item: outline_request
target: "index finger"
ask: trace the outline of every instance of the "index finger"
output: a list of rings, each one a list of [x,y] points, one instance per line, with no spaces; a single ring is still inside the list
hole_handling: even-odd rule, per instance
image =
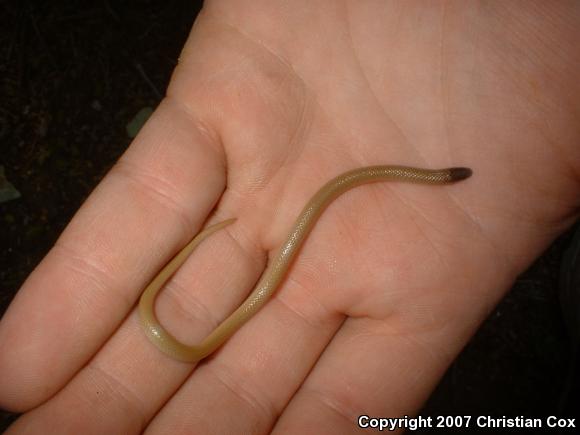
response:
[[[34,407],[54,394],[91,358],[118,326],[133,306],[143,287],[160,264],[182,241],[190,238],[200,227],[218,200],[225,186],[224,158],[215,136],[188,111],[173,99],[165,99],[134,142],[86,201],[51,250],[25,282],[0,323],[0,348],[8,351],[0,352],[0,407],[20,411]]]

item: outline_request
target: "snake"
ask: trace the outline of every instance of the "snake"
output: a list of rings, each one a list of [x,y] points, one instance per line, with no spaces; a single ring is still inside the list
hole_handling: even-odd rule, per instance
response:
[[[157,295],[166,282],[181,266],[200,243],[213,233],[233,223],[237,219],[233,218],[210,226],[200,232],[165,265],[144,289],[140,297],[138,310],[141,325],[148,339],[160,350],[175,360],[191,363],[197,362],[210,355],[219,348],[269,300],[283,281],[297,253],[320,216],[330,203],[343,193],[355,187],[372,182],[394,181],[423,184],[442,185],[464,180],[472,175],[472,169],[465,167],[456,167],[441,169],[427,169],[414,167],[393,165],[380,165],[363,167],[351,170],[335,177],[322,186],[306,204],[295,221],[285,241],[279,249],[277,254],[264,270],[253,290],[241,305],[223,321],[198,345],[188,345],[179,341],[162,326],[156,316],[154,306]]]

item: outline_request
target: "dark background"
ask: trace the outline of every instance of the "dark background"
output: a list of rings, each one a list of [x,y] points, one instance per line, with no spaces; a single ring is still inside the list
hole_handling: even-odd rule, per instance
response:
[[[158,105],[177,58],[200,6],[198,2],[173,0],[164,2],[150,1],[99,2],[65,1],[0,1],[0,164],[5,167],[7,179],[21,192],[21,198],[0,204],[0,314],[4,311],[23,281],[49,249],[79,206],[129,144],[125,126],[142,107]],[[423,411],[423,415],[454,415],[540,416],[559,415],[558,405],[570,358],[569,344],[559,305],[557,283],[563,248],[569,243],[570,233],[561,237],[518,281],[449,370]],[[0,412],[0,432],[17,417],[13,414]]]

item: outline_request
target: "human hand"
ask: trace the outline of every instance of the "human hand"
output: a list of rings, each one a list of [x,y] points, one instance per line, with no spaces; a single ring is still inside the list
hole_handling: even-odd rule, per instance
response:
[[[76,216],[54,248],[23,287],[0,326],[0,347],[14,350],[0,354],[0,400],[4,407],[29,411],[11,428],[14,433],[41,432],[48,427],[86,433],[178,432],[206,433],[288,431],[349,432],[360,414],[396,416],[415,412],[450,362],[511,281],[575,216],[579,169],[572,113],[578,109],[578,88],[570,73],[578,62],[571,43],[568,57],[560,55],[572,37],[571,18],[546,28],[544,15],[524,15],[508,6],[463,6],[442,11],[406,3],[377,7],[359,2],[316,5],[310,1],[286,11],[270,3],[213,1],[198,20],[164,102],[138,138]],[[196,343],[240,303],[280,244],[305,201],[328,179],[344,170],[369,164],[404,164],[433,167],[464,165],[474,167],[475,178],[452,188],[385,184],[362,187],[341,198],[324,214],[275,297],[217,353],[198,367],[171,361],[147,342],[132,308],[144,286],[169,257],[209,220],[237,217],[236,224],[204,243],[162,293],[156,306],[163,324],[183,341]],[[546,34],[531,54],[523,43],[540,29]],[[523,26],[516,30],[501,20]]]

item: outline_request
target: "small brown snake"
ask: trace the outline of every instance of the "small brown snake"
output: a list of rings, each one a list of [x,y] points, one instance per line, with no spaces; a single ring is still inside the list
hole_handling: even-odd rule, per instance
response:
[[[468,178],[472,173],[471,169],[462,167],[433,170],[400,166],[372,166],[355,169],[340,175],[326,183],[308,202],[296,220],[287,238],[276,257],[266,268],[252,292],[243,303],[198,345],[189,346],[178,341],[161,326],[155,315],[154,304],[158,292],[165,283],[184,262],[199,243],[216,231],[232,223],[236,219],[230,219],[206,228],[197,235],[164,267],[144,290],[139,303],[139,311],[142,325],[150,341],[162,351],[175,359],[186,362],[197,362],[215,351],[267,302],[282,281],[300,247],[321,214],[332,201],[347,190],[366,183],[385,181],[399,181],[426,184],[448,184]]]

